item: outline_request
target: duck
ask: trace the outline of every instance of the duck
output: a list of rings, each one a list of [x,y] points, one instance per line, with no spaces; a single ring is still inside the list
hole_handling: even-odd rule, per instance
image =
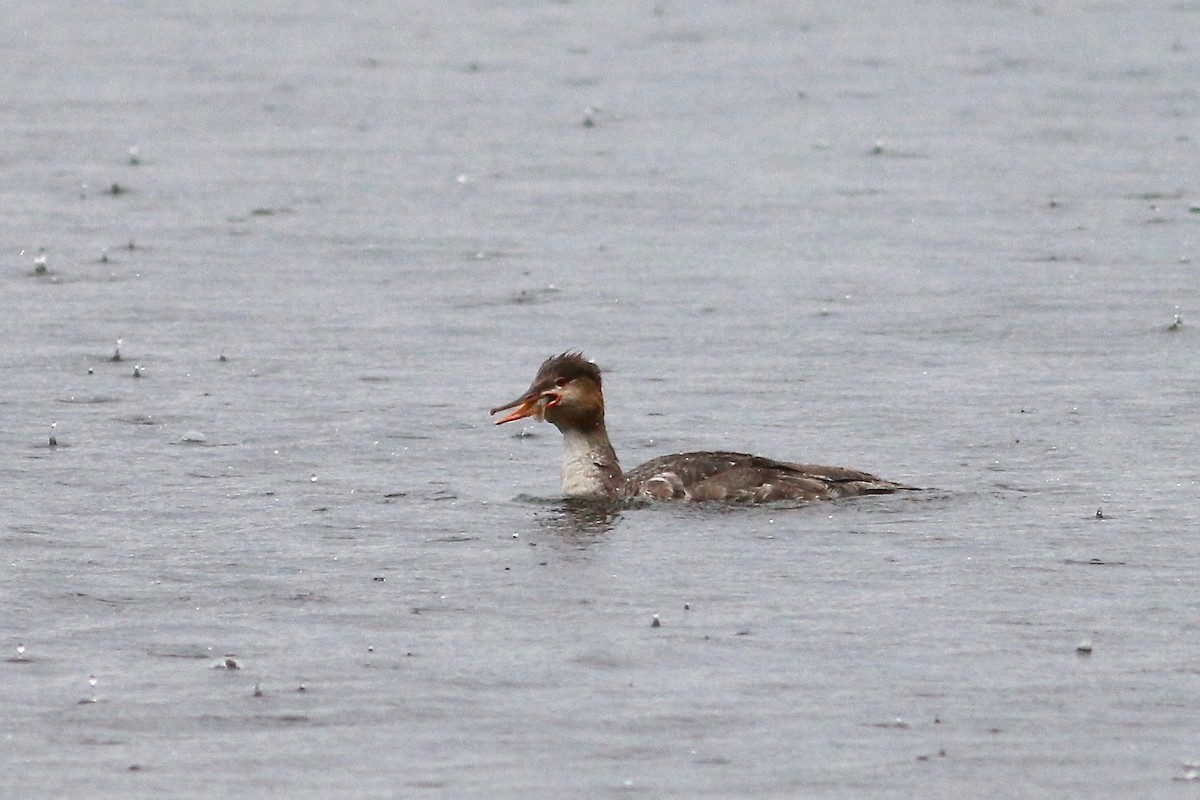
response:
[[[529,418],[554,425],[563,436],[562,491],[566,498],[617,501],[677,501],[755,504],[788,501],[805,502],[915,490],[912,486],[879,478],[867,472],[839,467],[781,461],[740,452],[701,451],[659,456],[627,472],[623,471],[606,429],[602,370],[577,350],[549,357],[541,365],[527,391],[513,401],[490,409],[490,415],[510,412],[494,422],[497,426]]]

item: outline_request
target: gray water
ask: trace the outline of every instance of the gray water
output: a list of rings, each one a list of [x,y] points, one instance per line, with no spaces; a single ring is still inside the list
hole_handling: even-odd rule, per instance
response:
[[[0,792],[6,797],[1196,797],[1200,742],[1198,239],[1200,232],[1200,3],[693,3],[657,2],[256,4],[6,3],[0,35],[0,368],[3,587],[0,591]],[[653,507],[606,515],[557,500],[559,435],[544,425],[493,427],[485,410],[522,392],[543,357],[579,347],[606,368],[610,431],[626,466],[679,449],[726,448],[865,469],[928,491],[796,508]]]

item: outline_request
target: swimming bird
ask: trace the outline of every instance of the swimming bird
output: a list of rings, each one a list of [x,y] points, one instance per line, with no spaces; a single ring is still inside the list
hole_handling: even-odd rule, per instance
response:
[[[785,500],[808,501],[872,494],[886,494],[916,488],[886,480],[864,472],[838,467],[787,462],[736,452],[691,452],[657,457],[628,472],[623,472],[606,430],[601,369],[578,352],[565,352],[543,361],[529,389],[515,400],[490,410],[491,415],[514,409],[497,421],[497,425],[531,417],[556,425],[563,437],[562,491],[566,497],[617,500],[655,500],[717,501],[728,503],[761,503]]]

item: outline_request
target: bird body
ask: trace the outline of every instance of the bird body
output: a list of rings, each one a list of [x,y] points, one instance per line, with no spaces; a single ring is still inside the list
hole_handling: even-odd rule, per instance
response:
[[[873,494],[885,494],[914,488],[847,468],[787,462],[736,452],[691,452],[657,457],[627,472],[623,472],[605,428],[601,370],[577,352],[567,352],[544,361],[527,392],[512,402],[491,410],[492,415],[515,408],[496,425],[531,417],[554,424],[564,436],[563,489],[565,496],[614,500],[674,500],[761,503],[784,500],[807,501]]]

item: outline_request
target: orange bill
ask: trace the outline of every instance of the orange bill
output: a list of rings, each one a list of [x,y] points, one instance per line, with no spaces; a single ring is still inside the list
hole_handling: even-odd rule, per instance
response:
[[[541,420],[543,409],[543,397],[539,394],[534,393],[525,395],[507,404],[491,409],[490,414],[494,415],[499,412],[515,408],[511,413],[496,421],[495,425],[499,425],[533,416]]]

